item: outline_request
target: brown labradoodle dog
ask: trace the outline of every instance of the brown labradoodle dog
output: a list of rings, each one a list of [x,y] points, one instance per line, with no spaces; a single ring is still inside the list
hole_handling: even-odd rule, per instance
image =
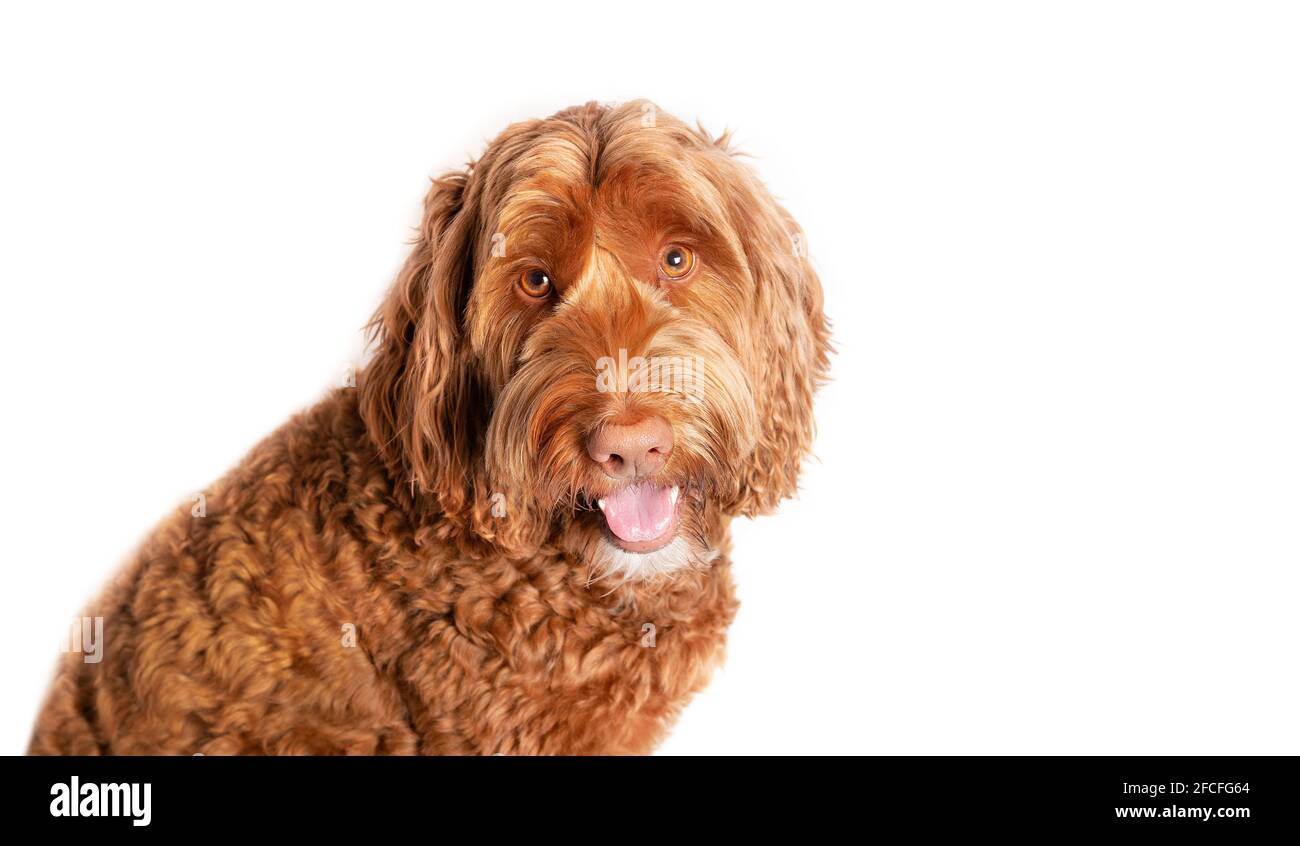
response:
[[[727,628],[737,608],[728,560],[730,519],[769,511],[792,492],[813,437],[812,398],[827,369],[828,333],[820,287],[796,224],[727,146],[642,102],[613,107],[590,104],[510,127],[468,168],[433,182],[413,251],[371,324],[376,351],[353,388],[339,389],[280,428],[207,493],[205,509],[187,507],[158,527],[87,615],[103,618],[102,662],[66,655],[37,723],[29,751],[44,754],[525,754],[644,753],[652,749],[722,657]]]

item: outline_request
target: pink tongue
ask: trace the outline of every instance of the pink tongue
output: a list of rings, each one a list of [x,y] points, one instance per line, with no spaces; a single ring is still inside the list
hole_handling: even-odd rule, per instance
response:
[[[675,507],[670,487],[651,485],[633,485],[604,498],[601,506],[610,530],[619,538],[628,542],[652,540],[661,537],[668,528],[673,516]]]

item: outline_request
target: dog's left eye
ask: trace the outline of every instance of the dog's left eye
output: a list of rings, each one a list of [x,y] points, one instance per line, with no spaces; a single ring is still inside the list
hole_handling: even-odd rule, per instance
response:
[[[661,277],[671,280],[680,280],[689,275],[695,266],[695,255],[692,250],[684,246],[675,244],[667,247],[660,256],[659,271]]]

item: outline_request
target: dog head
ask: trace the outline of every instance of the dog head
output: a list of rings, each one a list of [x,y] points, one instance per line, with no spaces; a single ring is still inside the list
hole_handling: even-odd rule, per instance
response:
[[[812,397],[827,368],[828,336],[819,281],[807,259],[801,230],[727,146],[642,102],[613,107],[591,104],[507,128],[467,170],[434,180],[414,250],[372,322],[376,353],[361,377],[361,414],[391,472],[435,507],[446,531],[518,550],[558,541],[606,569],[640,577],[707,559],[711,528],[732,515],[765,513],[795,490],[799,469],[813,439]]]

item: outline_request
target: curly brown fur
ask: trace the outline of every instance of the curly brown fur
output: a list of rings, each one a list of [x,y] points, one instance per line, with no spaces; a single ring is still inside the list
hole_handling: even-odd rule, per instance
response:
[[[817,278],[802,252],[797,226],[725,144],[638,101],[614,108],[591,104],[509,127],[470,168],[433,181],[414,250],[371,324],[376,349],[356,388],[336,391],[274,433],[208,493],[205,516],[185,510],[164,522],[86,615],[104,618],[103,662],[66,655],[35,729],[30,751],[39,754],[525,754],[642,753],[650,751],[720,660],[736,604],[729,572],[729,519],[765,512],[794,492],[800,464],[812,444],[812,395],[826,371],[828,336]],[[654,415],[670,423],[675,445],[652,481],[681,488],[677,532],[668,548],[643,554],[619,549],[595,505],[620,487],[585,451],[592,432]],[[637,355],[691,356],[704,363],[702,391],[596,391],[597,361],[622,349]],[[663,281],[654,270],[664,243],[689,244],[700,259],[687,285]],[[544,266],[555,286],[543,301],[519,293],[520,272]]]

